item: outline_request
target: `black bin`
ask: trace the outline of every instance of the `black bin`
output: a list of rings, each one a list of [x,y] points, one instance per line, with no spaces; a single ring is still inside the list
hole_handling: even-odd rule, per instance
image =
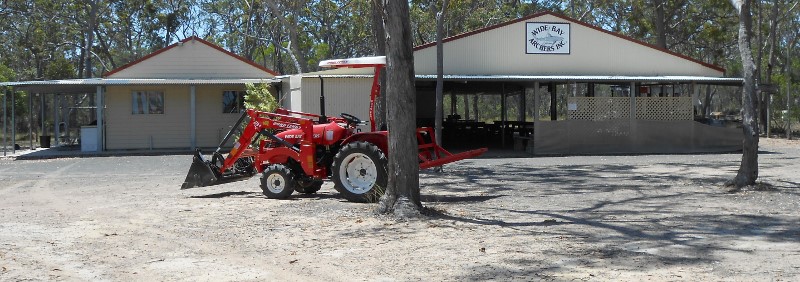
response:
[[[50,137],[52,136],[40,136],[39,139],[40,147],[43,148],[50,148]]]

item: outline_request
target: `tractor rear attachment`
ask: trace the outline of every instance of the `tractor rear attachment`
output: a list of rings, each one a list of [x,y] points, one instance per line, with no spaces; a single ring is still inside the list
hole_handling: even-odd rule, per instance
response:
[[[435,167],[454,162],[469,158],[473,158],[481,155],[487,151],[487,148],[481,148],[454,154],[451,153],[435,143],[435,137],[433,129],[428,127],[417,128],[418,154],[420,169],[425,169]]]

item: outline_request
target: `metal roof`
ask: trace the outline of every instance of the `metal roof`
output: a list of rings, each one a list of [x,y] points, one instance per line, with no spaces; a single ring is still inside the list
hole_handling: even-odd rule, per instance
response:
[[[443,75],[444,81],[466,81],[509,82],[583,82],[606,83],[638,82],[649,83],[689,83],[693,82],[701,84],[728,85],[737,86],[743,84],[743,78],[715,77],[691,76],[560,76],[556,75],[552,76],[507,75]],[[320,75],[324,78],[371,78],[373,75],[362,75],[356,74],[350,75],[331,74],[327,75]],[[436,80],[436,75],[416,75],[416,80],[427,81],[432,81]],[[314,78],[318,75],[312,76],[302,76],[308,78]]]
[[[576,76],[572,75],[566,76],[539,76],[517,75],[444,75],[443,78],[448,81],[544,81],[567,82],[598,82],[603,83],[626,82],[662,82],[666,83],[683,82],[687,83],[694,82],[704,84],[739,85],[743,85],[743,78],[737,78],[715,77],[693,76]],[[436,75],[416,75],[417,80],[436,80]]]
[[[39,93],[79,93],[94,92],[96,86],[131,85],[225,85],[230,84],[261,83],[273,83],[280,82],[280,79],[271,78],[257,79],[115,79],[90,78],[86,79],[56,80],[34,81],[8,82],[0,82],[0,86],[10,86],[21,90]]]

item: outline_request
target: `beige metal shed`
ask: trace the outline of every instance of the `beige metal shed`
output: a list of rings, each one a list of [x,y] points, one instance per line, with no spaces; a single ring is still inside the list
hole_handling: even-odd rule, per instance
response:
[[[700,88],[709,85],[731,87],[735,92],[742,83],[742,78],[725,77],[725,69],[554,13],[545,12],[443,39],[445,92],[455,101],[459,96],[494,95],[501,97],[502,115],[497,121],[459,120],[460,116],[450,112],[444,132],[478,129],[491,135],[486,138],[472,138],[463,132],[448,140],[482,140],[487,145],[508,148],[516,141],[526,139],[528,151],[538,154],[700,152],[737,150],[740,146],[741,131],[732,126],[725,128],[695,122]],[[372,69],[338,69],[300,75],[292,78],[291,103],[284,104],[298,111],[318,111],[319,79],[325,79],[325,97],[336,97],[337,104],[325,105],[329,112],[347,111],[366,116]],[[416,120],[419,125],[432,125],[435,114],[433,84],[435,80],[436,60],[435,43],[414,47],[415,71],[417,82],[417,113]],[[512,98],[520,112],[515,120],[509,120],[506,105]],[[535,113],[526,115],[525,105],[530,105]]]
[[[34,81],[2,83],[19,91],[52,95],[53,105],[61,96],[77,93],[87,93],[93,97],[97,131],[97,150],[158,149],[187,149],[199,147],[216,147],[230,127],[239,117],[243,108],[243,95],[246,83],[281,83],[275,72],[232,53],[200,38],[190,37],[109,72],[102,78],[47,81]],[[58,127],[54,127],[55,142],[58,146],[62,132],[58,132]],[[53,115],[60,116],[57,108]]]

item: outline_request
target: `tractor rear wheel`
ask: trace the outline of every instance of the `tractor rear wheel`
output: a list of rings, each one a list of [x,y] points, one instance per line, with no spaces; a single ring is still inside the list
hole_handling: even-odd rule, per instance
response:
[[[323,183],[323,181],[319,180],[296,180],[296,184],[295,189],[298,193],[307,194],[313,194],[319,191],[320,190]]]
[[[359,141],[345,145],[335,156],[332,167],[332,177],[334,184],[334,188],[348,200],[356,202],[377,202],[385,191],[388,180],[388,162],[386,156],[378,147],[371,143]]]
[[[294,191],[296,184],[294,177],[290,169],[283,165],[279,164],[271,164],[263,171],[261,179],[261,188],[265,197],[272,199],[287,199]]]

